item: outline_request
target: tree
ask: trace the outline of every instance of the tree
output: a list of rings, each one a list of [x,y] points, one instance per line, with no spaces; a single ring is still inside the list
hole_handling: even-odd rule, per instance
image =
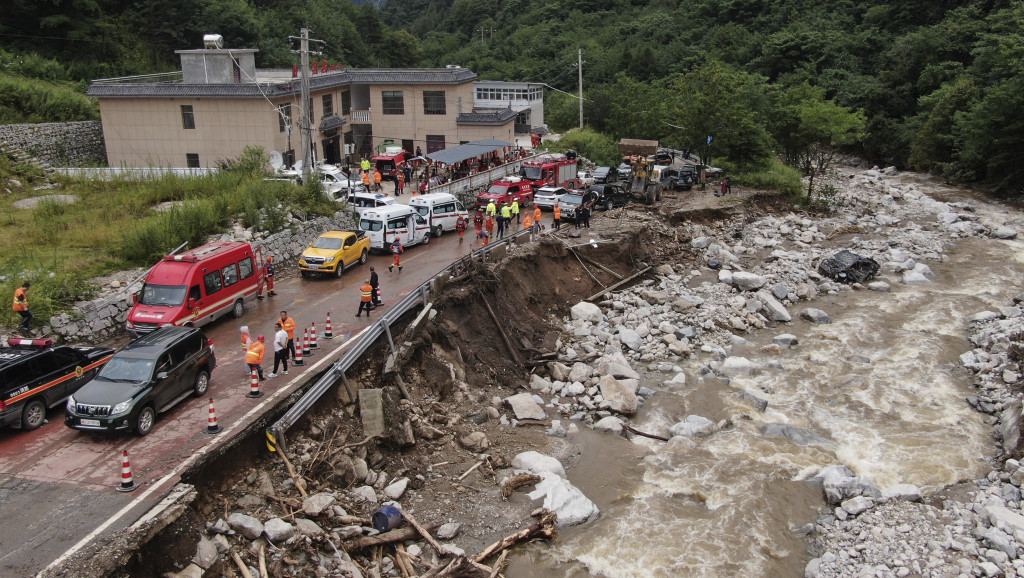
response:
[[[785,96],[776,127],[776,138],[784,149],[787,162],[799,169],[809,178],[807,196],[812,197],[815,178],[831,166],[838,147],[853,145],[863,137],[866,121],[862,111],[854,111],[838,105],[833,100],[824,100],[821,89],[804,84],[790,89]]]

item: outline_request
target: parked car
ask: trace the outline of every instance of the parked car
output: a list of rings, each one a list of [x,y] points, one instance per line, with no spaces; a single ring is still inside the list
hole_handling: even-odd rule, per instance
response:
[[[582,171],[578,173],[576,181],[579,183],[579,187],[586,187],[597,182],[593,172],[586,171]]]
[[[253,302],[262,291],[265,281],[265,267],[260,249],[247,242],[218,241],[182,253],[164,256],[148,273],[141,291],[132,297],[136,303],[129,313],[125,325],[128,333],[135,338],[166,324],[201,326],[229,313],[235,318],[243,316],[245,303]]]
[[[143,437],[152,430],[158,414],[168,410],[190,395],[203,396],[208,391],[210,376],[216,364],[212,342],[198,328],[165,326],[134,341],[112,356],[93,379],[67,398],[65,425],[73,429],[96,431],[134,431]]]
[[[298,263],[300,274],[305,278],[315,273],[328,274],[339,278],[345,269],[357,264],[366,264],[370,248],[370,241],[363,230],[347,230],[345,231],[327,231],[320,235],[300,256]]]
[[[630,179],[632,167],[629,163],[621,163],[617,169],[618,180],[623,181],[627,181]]]
[[[605,184],[601,185],[593,185],[588,188],[588,192],[595,193],[595,206],[606,210],[610,210],[618,206],[625,206],[630,200],[630,195],[622,186],[610,184]]]
[[[619,178],[619,174],[611,167],[603,166],[601,167],[597,167],[594,172],[594,184],[598,184],[615,182]]]
[[[358,219],[365,210],[385,207],[396,203],[396,199],[383,193],[372,193],[366,190],[367,189],[361,184],[356,188],[349,189],[347,200],[349,206]]]
[[[569,192],[565,187],[542,187],[534,190],[534,202],[537,207],[548,210],[553,210],[563,196]]]
[[[558,202],[561,212],[561,219],[564,220],[574,219],[577,211],[581,204],[586,203],[590,203],[596,199],[597,194],[589,191],[574,190],[566,193]]]
[[[36,339],[11,338],[5,347],[0,347],[0,427],[19,427],[24,431],[34,430],[45,423],[47,409],[56,406],[94,377],[100,367],[110,359],[115,350],[104,348],[85,348],[62,346],[54,347],[51,339]]]

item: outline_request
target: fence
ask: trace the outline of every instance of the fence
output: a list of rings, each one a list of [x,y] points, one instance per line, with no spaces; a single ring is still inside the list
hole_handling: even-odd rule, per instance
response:
[[[278,447],[287,454],[285,433],[295,423],[321,398],[326,391],[340,380],[344,383],[351,399],[355,399],[350,389],[345,373],[382,335],[386,336],[392,354],[396,354],[397,350],[391,331],[391,325],[406,313],[419,306],[428,305],[431,287],[437,279],[465,270],[468,262],[483,256],[499,247],[503,247],[522,236],[531,234],[529,230],[521,230],[516,233],[474,251],[468,255],[450,264],[420,285],[387,311],[354,342],[351,346],[299,400],[279,419],[266,430],[269,447]]]

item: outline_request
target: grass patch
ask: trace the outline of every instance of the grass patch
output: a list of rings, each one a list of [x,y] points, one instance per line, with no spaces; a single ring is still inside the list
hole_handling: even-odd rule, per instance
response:
[[[801,172],[777,160],[772,159],[763,165],[755,166],[747,166],[741,169],[731,170],[726,165],[726,174],[730,175],[732,184],[759,190],[776,191],[794,197],[801,196],[803,189]]]
[[[0,259],[0,292],[7,300],[24,280],[31,281],[32,310],[41,321],[69,307],[75,300],[89,298],[93,293],[86,279],[131,267],[147,267],[185,241],[193,248],[204,243],[208,236],[224,232],[233,218],[260,231],[277,232],[285,228],[288,212],[309,217],[334,214],[340,206],[321,192],[318,182],[303,187],[282,181],[264,181],[263,169],[247,170],[234,167],[216,174],[191,178],[170,175],[151,180],[124,179],[101,181],[59,178],[59,191],[32,191],[26,186],[0,198]],[[14,201],[51,193],[75,195],[79,201],[70,205],[45,200],[32,209],[15,209]],[[20,318],[7,306],[2,315],[4,323],[11,326]],[[167,201],[176,203],[171,209],[160,213],[152,208]],[[26,170],[8,160],[8,175]],[[0,158],[0,171],[5,166]]]

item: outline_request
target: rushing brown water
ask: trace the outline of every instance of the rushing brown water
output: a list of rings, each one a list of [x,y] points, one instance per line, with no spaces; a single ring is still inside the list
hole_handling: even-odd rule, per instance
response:
[[[808,558],[805,538],[792,529],[815,520],[824,502],[821,488],[805,480],[824,467],[842,463],[883,490],[899,483],[912,483],[927,491],[985,474],[995,450],[989,425],[963,399],[973,392],[970,374],[959,367],[958,356],[971,348],[965,337],[967,316],[986,309],[998,310],[1020,291],[1017,284],[1024,271],[1024,243],[966,239],[950,248],[943,263],[929,263],[936,276],[930,286],[905,286],[889,273],[892,292],[846,291],[837,296],[825,296],[810,305],[829,312],[832,324],[816,326],[800,320],[747,337],[755,344],[731,348],[730,355],[746,357],[764,367],[776,360],[783,369],[767,369],[733,380],[700,379],[699,369],[711,359],[702,353],[686,363],[687,385],[676,392],[666,392],[659,382],[672,376],[649,372],[643,385],[658,391],[638,414],[635,427],[659,433],[691,413],[715,420],[731,418],[735,426],[704,439],[694,450],[639,437],[632,441],[587,430],[579,434],[585,452],[579,465],[569,472],[570,479],[602,509],[600,519],[583,526],[564,529],[557,543],[533,545],[515,559],[509,577],[544,576],[670,577],[689,576],[801,576]],[[820,444],[800,446],[785,438],[764,436],[758,427],[771,423],[801,427],[823,436]],[[775,355],[760,349],[781,332],[798,335],[801,344]],[[768,409],[761,414],[733,394],[745,388],[766,391]],[[795,318],[806,303],[791,308]]]

